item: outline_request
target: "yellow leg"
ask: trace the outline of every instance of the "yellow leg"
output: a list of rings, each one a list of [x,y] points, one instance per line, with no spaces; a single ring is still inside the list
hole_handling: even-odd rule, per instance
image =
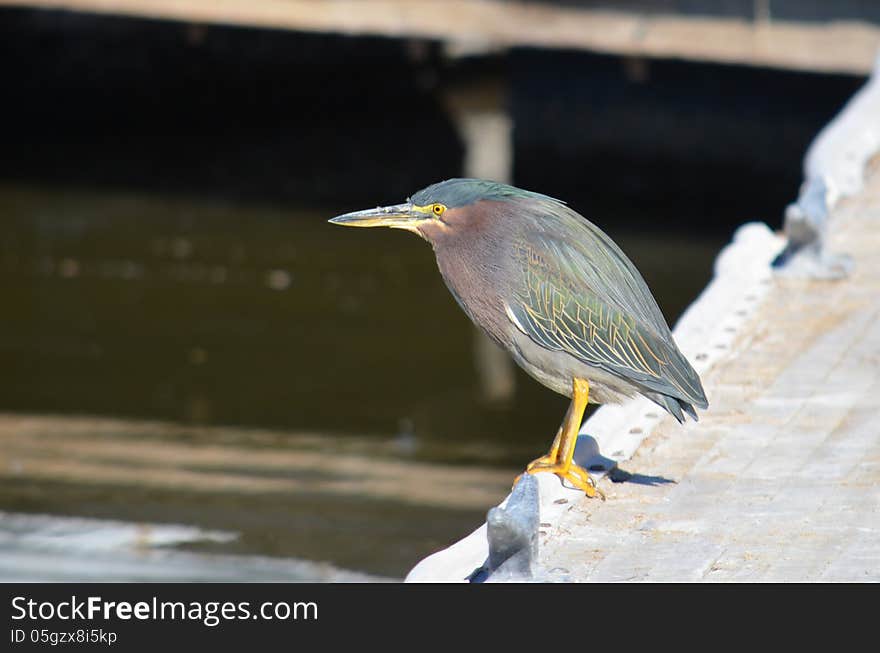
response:
[[[573,463],[573,457],[583,415],[588,403],[589,385],[586,380],[575,378],[573,382],[572,400],[563,423],[548,454],[531,462],[526,469],[528,473],[551,472],[585,492],[589,497],[604,496],[596,487],[587,470]]]

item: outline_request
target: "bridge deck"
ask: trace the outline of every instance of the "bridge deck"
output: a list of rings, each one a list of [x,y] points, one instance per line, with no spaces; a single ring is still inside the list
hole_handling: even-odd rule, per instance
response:
[[[468,51],[515,46],[581,49],[618,55],[684,59],[815,71],[863,74],[869,72],[880,41],[879,15],[872,14],[874,21],[853,18],[858,15],[849,5],[822,9],[829,14],[818,21],[812,16],[784,15],[782,19],[774,16],[775,7],[766,2],[767,10],[754,16],[712,14],[714,3],[706,3],[707,13],[676,13],[646,12],[644,3],[610,3],[602,7],[536,1],[470,0],[216,0],[207,3],[202,0],[0,0],[0,6],[59,9],[165,19],[196,23],[236,25],[319,32],[437,39]]]

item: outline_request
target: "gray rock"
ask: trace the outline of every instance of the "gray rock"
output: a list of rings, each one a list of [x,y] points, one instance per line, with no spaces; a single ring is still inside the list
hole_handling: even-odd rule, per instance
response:
[[[505,505],[490,509],[487,518],[487,530],[489,546],[489,557],[484,568],[489,580],[530,580],[533,575],[533,567],[538,551],[539,509],[540,501],[537,481],[531,474],[523,474]]]
[[[830,253],[825,246],[825,238],[828,230],[829,216],[828,188],[822,177],[815,177],[807,180],[803,186],[797,202],[788,206],[785,215],[785,232],[788,242],[785,248],[774,260],[772,265],[777,274],[790,277],[821,279],[842,279],[849,275],[853,267],[852,259],[848,255]]]

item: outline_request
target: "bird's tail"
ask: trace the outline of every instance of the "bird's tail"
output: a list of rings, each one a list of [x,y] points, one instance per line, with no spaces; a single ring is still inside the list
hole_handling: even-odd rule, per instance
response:
[[[698,421],[698,416],[694,407],[691,403],[668,395],[657,393],[646,393],[646,396],[670,413],[677,419],[679,423],[684,423],[685,419],[685,413],[691,417],[694,421]]]

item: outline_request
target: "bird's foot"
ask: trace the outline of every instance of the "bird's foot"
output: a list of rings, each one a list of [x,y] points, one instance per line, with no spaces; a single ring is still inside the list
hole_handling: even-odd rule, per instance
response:
[[[530,473],[537,466],[546,466],[556,464],[557,453],[556,453],[555,449],[549,453],[530,462],[526,468],[525,473]],[[521,475],[516,476],[511,487],[515,487],[522,477],[522,473]]]
[[[537,467],[545,467],[557,464],[557,455],[555,452],[551,452],[534,460],[527,465],[526,472],[530,472]]]
[[[605,501],[605,494],[599,490],[587,470],[577,465],[571,464],[566,466],[558,463],[548,455],[532,461],[526,468],[526,473],[555,473],[563,482],[567,481],[575,487],[581,490],[590,498],[598,497]],[[518,481],[518,476],[513,485]]]

